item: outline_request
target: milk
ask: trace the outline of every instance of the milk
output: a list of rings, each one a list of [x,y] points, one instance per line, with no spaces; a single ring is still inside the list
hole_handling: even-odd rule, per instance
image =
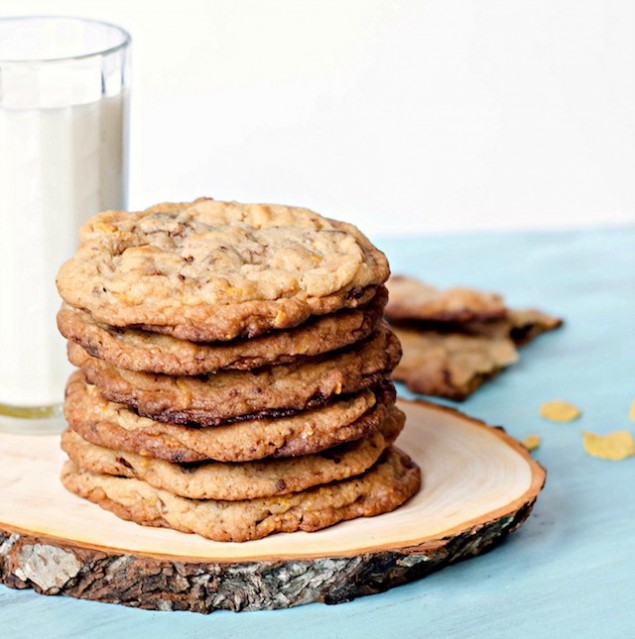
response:
[[[62,401],[64,385],[70,371],[65,354],[65,341],[57,330],[55,317],[61,303],[55,287],[55,276],[61,264],[73,254],[77,246],[78,228],[89,217],[100,210],[124,207],[127,188],[127,92],[91,102],[55,108],[0,108],[0,405],[27,407],[55,405]]]

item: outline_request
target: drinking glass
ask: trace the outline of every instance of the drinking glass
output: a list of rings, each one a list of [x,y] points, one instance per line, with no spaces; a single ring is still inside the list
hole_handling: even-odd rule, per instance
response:
[[[131,37],[119,26],[86,19],[59,17],[0,18],[0,430],[39,432],[61,427],[64,384],[70,371],[64,341],[57,331],[55,316],[61,302],[55,287],[55,276],[62,263],[76,250],[79,227],[88,217],[101,210],[127,207],[128,117]]]

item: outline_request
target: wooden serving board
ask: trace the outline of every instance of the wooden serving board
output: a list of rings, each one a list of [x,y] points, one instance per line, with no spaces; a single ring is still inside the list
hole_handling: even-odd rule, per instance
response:
[[[0,433],[0,581],[13,588],[31,587],[44,594],[59,594],[152,609],[187,609],[205,613],[218,609],[240,610],[282,608],[315,601],[335,603],[384,590],[421,577],[448,564],[487,551],[525,521],[544,482],[545,472],[525,448],[498,428],[489,427],[454,410],[428,403],[400,401],[399,405],[407,414],[407,425],[397,444],[411,455],[423,470],[423,487],[419,494],[394,513],[346,522],[315,533],[280,534],[247,543],[222,543],[166,529],[147,528],[125,521],[65,491],[57,477],[64,458],[57,435],[33,436]]]

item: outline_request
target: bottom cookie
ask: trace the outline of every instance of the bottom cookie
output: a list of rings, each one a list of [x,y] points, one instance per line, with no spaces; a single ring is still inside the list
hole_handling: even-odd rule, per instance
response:
[[[92,473],[81,469],[73,461],[67,461],[60,477],[68,490],[97,504],[123,518],[143,525],[165,527],[199,535],[217,541],[241,542],[258,539],[278,532],[315,531],[349,519],[373,516],[394,510],[417,492],[421,484],[421,472],[417,465],[403,452],[393,447],[386,451],[375,465],[363,475],[288,495],[239,501],[193,500],[173,495],[139,480]]]

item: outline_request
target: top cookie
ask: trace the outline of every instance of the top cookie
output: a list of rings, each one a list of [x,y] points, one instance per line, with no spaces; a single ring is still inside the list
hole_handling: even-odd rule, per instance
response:
[[[478,320],[488,320],[506,317],[507,311],[502,297],[497,294],[459,287],[441,290],[410,277],[400,276],[392,276],[387,284],[390,296],[385,312],[387,318],[392,321],[464,322]]]
[[[192,341],[212,341],[254,336],[272,330],[298,325],[312,315],[329,313],[341,308],[351,308],[367,302],[389,275],[387,260],[353,225],[324,218],[306,209],[279,205],[238,204],[202,198],[190,203],[158,205],[142,212],[106,211],[91,218],[80,230],[80,246],[75,256],[61,267],[57,281],[60,294],[70,305],[89,311],[97,321],[116,326],[140,326]]]

